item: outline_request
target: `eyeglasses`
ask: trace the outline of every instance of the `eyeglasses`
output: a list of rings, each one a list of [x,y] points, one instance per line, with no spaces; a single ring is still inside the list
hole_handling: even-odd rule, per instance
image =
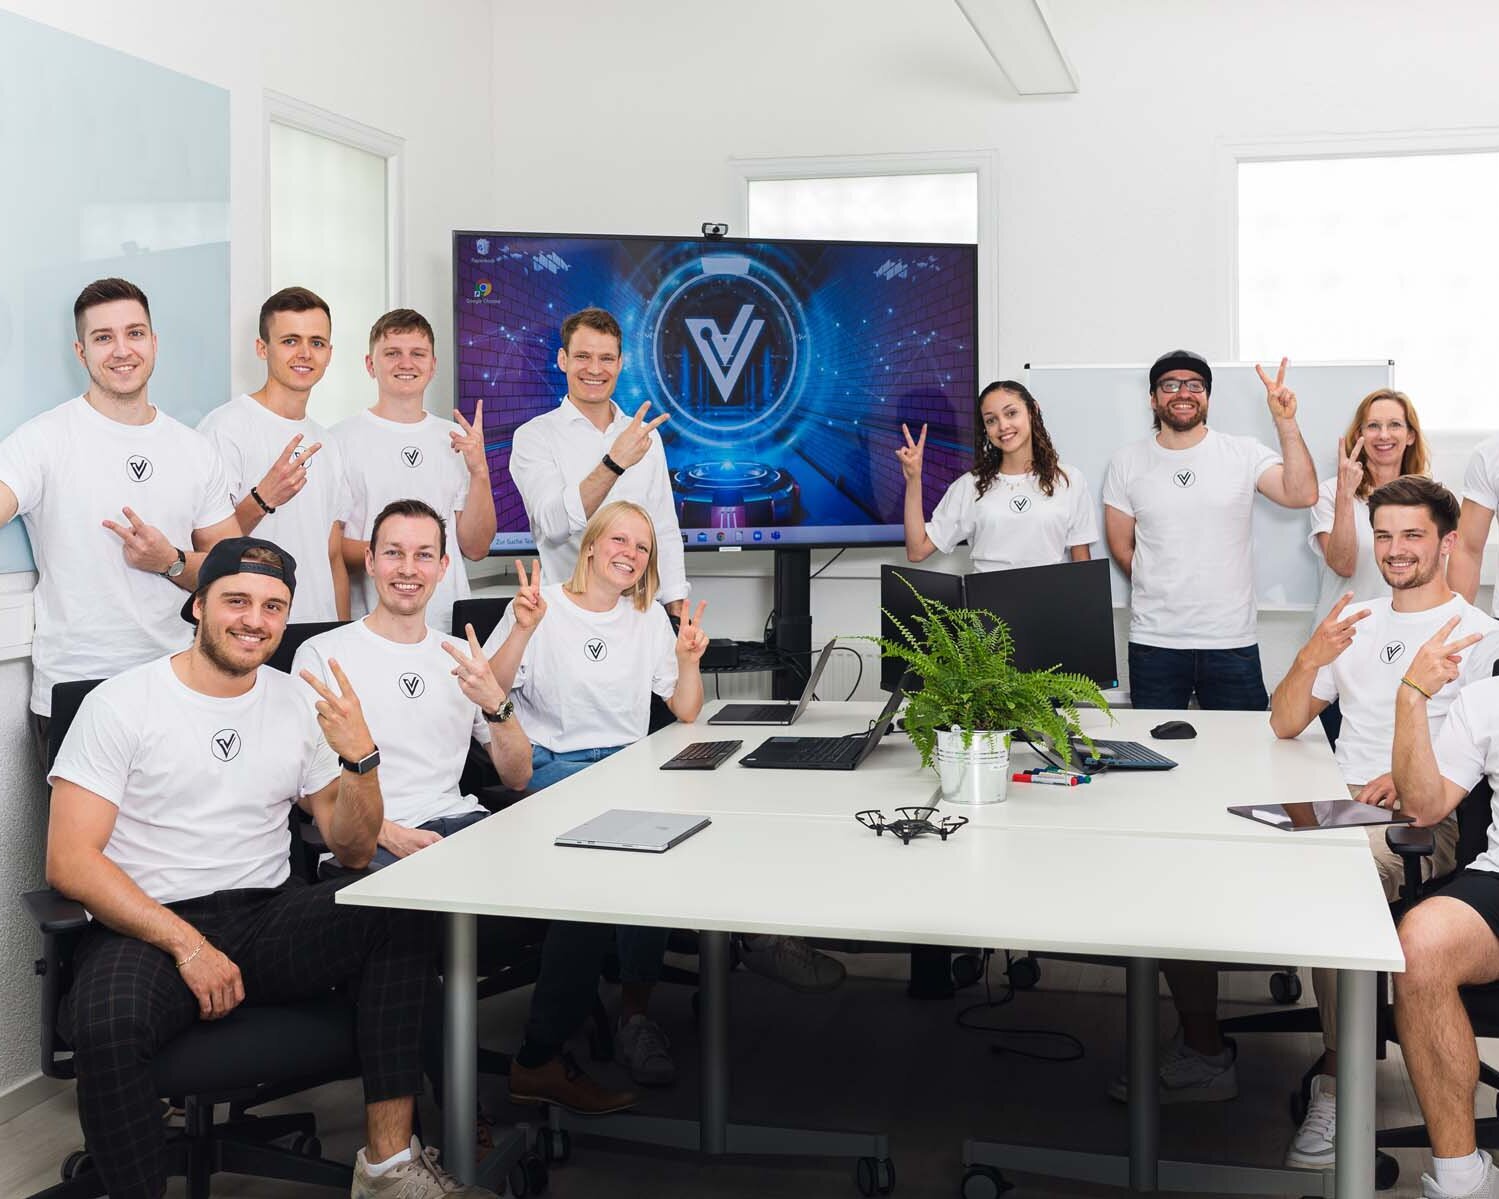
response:
[[[1158,382],[1157,389],[1166,395],[1175,395],[1183,390],[1193,395],[1203,394],[1207,390],[1204,382],[1196,379],[1190,380],[1165,379]]]

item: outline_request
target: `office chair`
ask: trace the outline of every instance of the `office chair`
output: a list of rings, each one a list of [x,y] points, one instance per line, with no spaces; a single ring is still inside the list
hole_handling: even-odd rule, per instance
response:
[[[214,1173],[234,1173],[346,1189],[352,1184],[352,1167],[322,1158],[314,1119],[309,1112],[254,1117],[248,1109],[312,1087],[360,1075],[352,1005],[332,990],[326,995],[274,1006],[242,1005],[222,1020],[196,1023],[163,1047],[152,1060],[157,1093],[180,1100],[185,1113],[183,1129],[167,1131],[168,1174],[186,1178],[188,1199],[207,1199]],[[56,1079],[74,1079],[72,1052],[57,1026],[58,1011],[72,980],[72,956],[89,922],[81,905],[47,888],[20,896],[42,937],[43,949],[34,966],[42,987],[40,1042],[42,1073]],[[30,1199],[91,1199],[106,1193],[85,1147],[64,1159],[61,1183],[38,1193]],[[61,683],[54,687],[47,759],[51,764],[83,699],[99,681]],[[230,1104],[229,1119],[215,1124],[214,1104]],[[271,1143],[290,1136],[289,1149]]]

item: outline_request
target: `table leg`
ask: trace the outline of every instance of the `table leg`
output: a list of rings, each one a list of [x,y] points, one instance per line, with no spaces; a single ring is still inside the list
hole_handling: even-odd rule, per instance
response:
[[[1336,1100],[1336,1196],[1340,1199],[1365,1198],[1373,1193],[1375,1178],[1375,1076],[1376,1032],[1376,974],[1370,971],[1338,970],[1338,1082]]]
[[[699,932],[700,1096],[699,1147],[705,1154],[724,1154],[728,1146],[729,1063],[728,1032],[728,998],[730,963],[730,934],[723,932]]]
[[[475,1124],[477,1112],[477,945],[476,918],[473,914],[451,913],[445,916],[444,1003],[444,1166],[460,1181],[469,1185],[475,1181]]]
[[[1130,1189],[1139,1192],[1151,1192],[1157,1190],[1159,1149],[1158,1000],[1159,996],[1158,961],[1153,958],[1130,958],[1127,964],[1126,984],[1129,1095]]]

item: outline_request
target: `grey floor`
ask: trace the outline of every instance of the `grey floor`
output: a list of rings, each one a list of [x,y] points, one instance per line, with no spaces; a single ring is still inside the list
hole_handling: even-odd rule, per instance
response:
[[[1042,1028],[1070,1032],[1084,1043],[1083,1059],[1058,1065],[989,1051],[997,1037],[955,1027],[958,1010],[984,997],[980,988],[964,990],[955,1001],[915,1002],[904,995],[904,957],[873,954],[846,957],[851,977],[839,992],[803,997],[738,971],[732,980],[733,1118],[751,1122],[888,1131],[898,1176],[897,1196],[951,1198],[959,1193],[961,1140],[973,1136],[1111,1151],[1125,1144],[1125,1111],[1104,1098],[1105,1085],[1122,1068],[1123,970],[1047,960],[1039,986],[996,1011],[976,1014],[1003,1029]],[[827,1159],[701,1162],[687,1156],[579,1140],[571,1164],[552,1172],[550,1193],[560,1199],[587,1196],[668,1199],[702,1196],[856,1196],[851,1163]],[[1162,1154],[1277,1164],[1290,1134],[1286,1096],[1320,1047],[1312,1035],[1256,1036],[1240,1038],[1240,1096],[1235,1102],[1165,1109]],[[69,1091],[0,1126],[0,1197],[20,1197],[53,1183],[61,1157],[80,1143],[73,1097]],[[689,993],[682,987],[665,987],[658,996],[659,1016],[673,1042],[682,1077],[675,1089],[651,1094],[644,1110],[663,1115],[694,1111],[696,1055]],[[325,1087],[281,1106],[316,1111],[327,1155],[349,1159],[363,1140],[357,1082]],[[1378,1074],[1380,1123],[1413,1123],[1417,1112],[1406,1072],[1394,1048]],[[526,992],[489,1000],[481,1011],[482,1039],[498,1047],[511,1046],[524,1014]],[[1266,973],[1224,974],[1225,1015],[1268,1009]],[[215,1196],[327,1196],[330,1191],[220,1176]],[[1012,1174],[1016,1196],[1109,1195],[1123,1192]],[[1398,1151],[1402,1177],[1390,1196],[1417,1196],[1425,1153]],[[535,1117],[506,1103],[503,1079],[486,1079],[485,1103],[502,1121]],[[591,1067],[612,1083],[625,1081],[612,1065]],[[1175,1027],[1168,1004],[1162,1004],[1162,1032]],[[436,1112],[424,1106],[430,1127],[438,1127]],[[1484,1113],[1492,1112],[1493,1096],[1483,1097]]]

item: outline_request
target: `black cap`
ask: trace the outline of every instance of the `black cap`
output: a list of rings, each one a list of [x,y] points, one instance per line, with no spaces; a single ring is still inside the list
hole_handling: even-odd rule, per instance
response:
[[[1183,370],[1195,372],[1202,377],[1207,393],[1211,394],[1212,384],[1212,373],[1211,368],[1205,359],[1194,352],[1182,349],[1177,349],[1163,355],[1154,362],[1149,371],[1149,390],[1154,391],[1161,376],[1171,371]]]
[[[182,619],[194,625],[198,623],[193,614],[193,602],[216,580],[242,573],[256,573],[283,580],[290,592],[295,593],[295,558],[275,543],[263,539],[242,536],[220,540],[207,553],[199,569],[197,590],[187,598],[181,610]],[[260,561],[243,561],[243,555],[253,547],[272,551],[280,557],[283,567]]]

